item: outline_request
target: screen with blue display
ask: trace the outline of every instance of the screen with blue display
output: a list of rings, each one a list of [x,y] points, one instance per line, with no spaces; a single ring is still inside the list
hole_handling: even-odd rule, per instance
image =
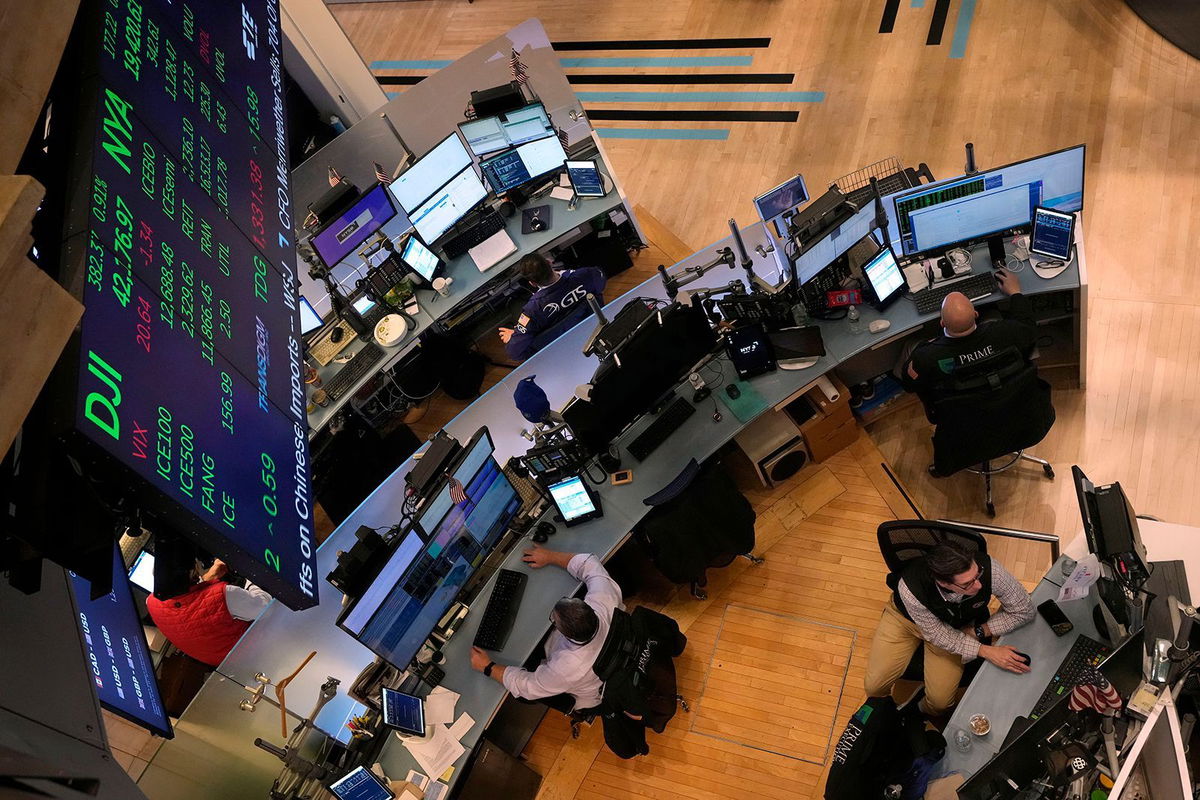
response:
[[[403,262],[428,282],[432,281],[440,264],[440,259],[413,235],[407,241],[401,254],[401,258]]]
[[[394,794],[384,786],[380,779],[365,768],[360,766],[350,772],[343,778],[331,784],[330,789],[339,800],[392,800]]]
[[[315,252],[327,267],[335,266],[349,255],[375,232],[396,215],[388,190],[382,185],[377,185],[364,194],[347,210],[312,237],[311,243]]]
[[[82,48],[80,135],[90,140],[75,171],[87,194],[66,227],[64,274],[77,273],[85,310],[79,336],[74,429],[141,479],[138,501],[293,609],[317,603],[301,337],[282,76],[282,46],[278,0],[258,0],[230,8],[186,0],[147,0],[141,3],[84,1],[75,35]]]
[[[1057,259],[1069,260],[1073,237],[1074,218],[1072,214],[1059,212],[1044,208],[1038,208],[1035,212],[1030,247],[1031,252]]]
[[[70,584],[79,615],[79,623],[89,662],[93,682],[100,702],[107,709],[166,738],[173,738],[170,721],[162,704],[154,668],[119,550],[113,546],[112,592],[95,600],[91,600],[91,583],[69,571]]]
[[[480,167],[495,193],[500,194],[563,167],[566,161],[566,154],[557,136],[551,135],[538,140],[525,143],[513,150],[480,162]]]
[[[1074,147],[979,173],[934,184],[896,195],[893,200],[902,251],[905,256],[943,249],[947,246],[1030,225],[1035,207],[1042,206],[1065,212],[1081,211],[1083,202],[1085,145]]]

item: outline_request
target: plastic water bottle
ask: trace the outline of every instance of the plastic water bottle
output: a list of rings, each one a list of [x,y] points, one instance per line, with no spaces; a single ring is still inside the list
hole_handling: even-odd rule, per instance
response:
[[[847,317],[851,334],[861,334],[864,329],[861,320],[861,315],[855,305],[850,305],[848,309]]]

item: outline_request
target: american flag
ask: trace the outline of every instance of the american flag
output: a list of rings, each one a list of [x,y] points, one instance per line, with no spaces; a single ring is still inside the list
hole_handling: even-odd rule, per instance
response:
[[[1078,712],[1087,708],[1092,708],[1101,713],[1111,710],[1119,710],[1122,706],[1122,699],[1110,682],[1101,674],[1095,673],[1091,678],[1073,688],[1068,701],[1068,709]]]
[[[332,187],[336,187],[341,180],[341,175],[330,165],[328,167],[328,171],[327,175],[329,184]]]
[[[468,502],[469,498],[462,483],[452,476],[449,479],[450,497],[455,504],[460,504]]]
[[[319,221],[317,215],[310,210],[301,226],[305,228],[310,228],[316,225]]]
[[[521,85],[525,86],[529,83],[526,69],[521,61],[517,51],[511,48],[510,65],[510,69],[513,79]]]
[[[390,174],[385,171],[382,165],[377,162],[373,162],[376,178],[379,183],[385,185],[390,184],[391,180]]]

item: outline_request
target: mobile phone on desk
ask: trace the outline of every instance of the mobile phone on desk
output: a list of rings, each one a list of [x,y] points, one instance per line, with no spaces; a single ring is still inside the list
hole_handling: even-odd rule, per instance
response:
[[[1042,602],[1037,608],[1038,612],[1049,625],[1056,635],[1061,637],[1073,630],[1073,625],[1053,599]]]

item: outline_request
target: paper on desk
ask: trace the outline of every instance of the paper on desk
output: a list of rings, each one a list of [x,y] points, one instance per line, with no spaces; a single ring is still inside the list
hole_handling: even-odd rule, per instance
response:
[[[475,723],[475,721],[468,713],[462,712],[454,724],[449,727],[448,732],[457,740],[461,740],[470,730]]]
[[[431,780],[426,776],[411,769],[406,776],[406,780],[424,791]]]
[[[434,725],[429,728],[430,732],[426,739],[405,739],[404,744],[423,771],[429,776],[440,775],[449,767],[465,752],[465,748],[450,734],[447,728],[441,725]]]
[[[448,792],[448,785],[439,781],[428,783],[428,785],[425,789],[425,800],[440,800],[446,796]]]
[[[442,686],[438,686],[433,689],[425,699],[425,720],[427,724],[450,724],[454,719],[454,710],[460,695]]]
[[[557,187],[551,190],[550,195],[553,198],[565,201],[570,201],[574,195],[574,192],[572,188]]]
[[[1100,566],[1096,554],[1089,553],[1078,561],[1074,569],[1062,586],[1058,598],[1058,603],[1082,598],[1088,595],[1090,586],[1096,582],[1101,575]]]

